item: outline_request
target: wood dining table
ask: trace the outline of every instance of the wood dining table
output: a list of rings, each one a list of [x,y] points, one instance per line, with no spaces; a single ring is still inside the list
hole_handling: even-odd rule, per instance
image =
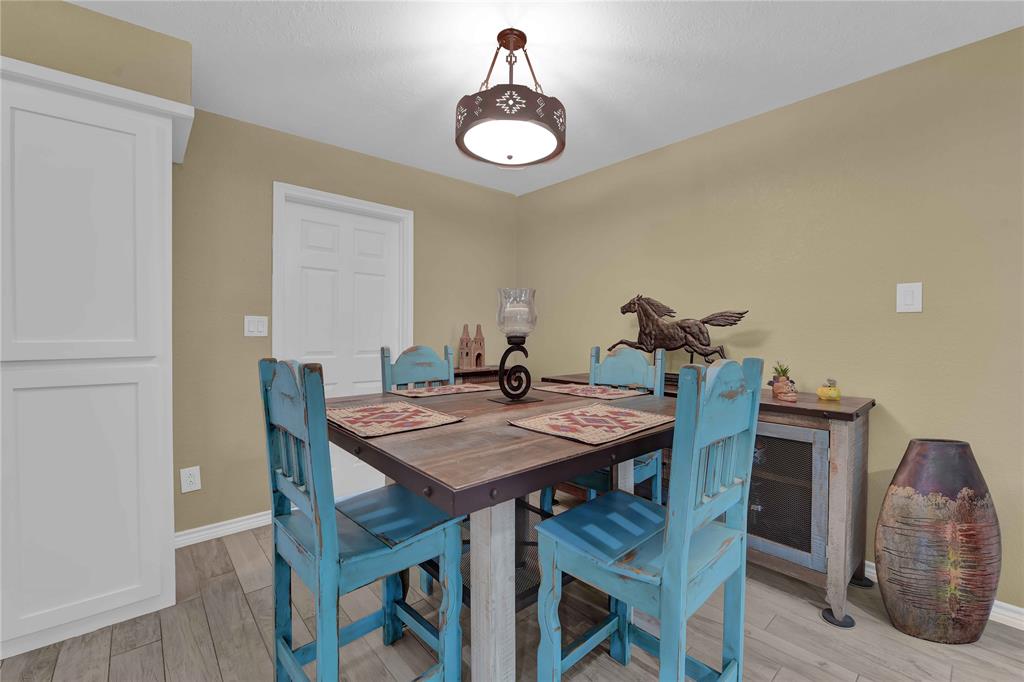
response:
[[[616,488],[633,491],[633,457],[671,446],[673,423],[667,423],[600,445],[592,445],[512,426],[508,421],[593,404],[595,399],[534,390],[530,395],[541,402],[502,404],[489,399],[501,395],[494,390],[410,399],[389,393],[353,396],[328,400],[328,408],[405,401],[461,417],[462,421],[432,428],[375,437],[361,437],[328,421],[330,441],[451,515],[470,515],[471,650],[470,661],[474,679],[498,682],[515,679],[515,626],[516,500],[542,488],[611,465]],[[675,399],[647,395],[610,401],[611,405],[671,416],[675,413]]]

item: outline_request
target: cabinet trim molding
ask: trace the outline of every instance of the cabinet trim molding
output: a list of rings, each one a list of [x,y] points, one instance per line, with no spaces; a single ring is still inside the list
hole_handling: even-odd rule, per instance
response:
[[[194,117],[194,107],[189,105],[41,66],[27,62],[6,57],[0,57],[0,76],[5,80],[17,81],[102,102],[145,113],[169,118],[172,125],[172,159],[174,163],[183,163],[186,149]]]

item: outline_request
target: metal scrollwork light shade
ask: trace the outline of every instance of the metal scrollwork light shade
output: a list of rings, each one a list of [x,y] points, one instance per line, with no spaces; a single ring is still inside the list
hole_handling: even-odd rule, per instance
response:
[[[536,79],[526,48],[526,34],[510,27],[497,34],[498,45],[486,77],[478,92],[461,97],[456,107],[455,118],[456,143],[461,151],[473,158],[505,167],[520,167],[544,162],[557,157],[565,148],[566,111],[560,100],[545,94]],[[520,50],[526,58],[536,89],[513,83],[513,67],[517,60],[515,52]],[[506,61],[509,66],[509,83],[489,87],[490,77],[501,48],[508,50]]]

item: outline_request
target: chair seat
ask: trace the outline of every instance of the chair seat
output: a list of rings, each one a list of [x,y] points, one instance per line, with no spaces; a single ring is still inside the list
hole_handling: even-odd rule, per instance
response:
[[[336,505],[336,509],[378,540],[389,547],[393,547],[423,532],[444,524],[453,519],[422,497],[397,484],[391,484],[341,500]]]
[[[339,561],[344,562],[354,560],[369,554],[387,550],[388,546],[341,513],[335,513],[338,530]],[[316,546],[315,531],[312,521],[301,513],[294,512],[289,515],[275,517],[275,524],[292,539],[298,547],[309,552]]]
[[[560,551],[573,551],[620,575],[653,585],[660,584],[662,572],[665,518],[666,507],[628,493],[616,490],[542,522],[536,531],[558,541]],[[732,548],[738,548],[743,533],[716,522],[710,522],[692,533],[687,572],[692,582],[700,573],[723,557]]]
[[[390,549],[427,531],[459,520],[449,516],[402,486],[395,484],[372,490],[340,501],[336,506],[336,518],[339,540],[339,558],[341,562],[351,561]],[[293,538],[300,547],[311,548],[316,546],[313,523],[299,512],[276,518],[281,528]]]

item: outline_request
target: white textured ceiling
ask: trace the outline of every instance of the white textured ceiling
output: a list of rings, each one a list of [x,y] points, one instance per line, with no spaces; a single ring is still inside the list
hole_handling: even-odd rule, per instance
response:
[[[1015,2],[687,3],[489,3],[139,2],[79,2],[91,9],[187,40],[193,44],[193,100],[199,108],[517,194],[521,194],[1024,24],[1024,4]],[[544,90],[561,99],[567,110],[567,149],[560,158],[540,166],[514,170],[497,168],[463,157],[454,144],[454,108],[459,97],[479,88],[495,46],[494,35],[508,25],[528,33],[528,48]],[[525,68],[517,71],[517,82],[530,83]],[[501,60],[494,74],[501,79]]]

